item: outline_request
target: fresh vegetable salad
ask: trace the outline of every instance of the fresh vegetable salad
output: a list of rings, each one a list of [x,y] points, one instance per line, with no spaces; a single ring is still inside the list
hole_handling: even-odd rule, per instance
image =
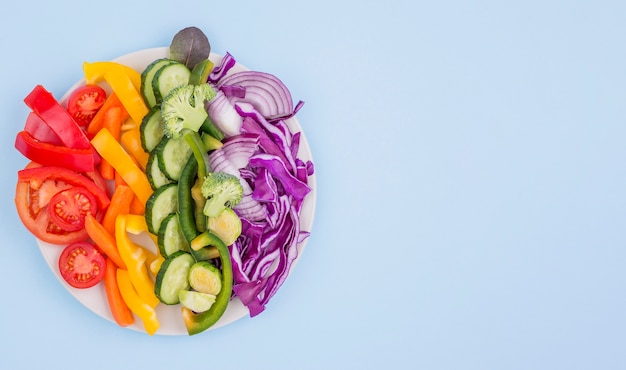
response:
[[[301,214],[305,200],[313,195],[314,163],[298,157],[303,135],[290,129],[288,122],[303,105],[302,101],[295,104],[288,89],[276,76],[262,72],[235,69],[236,59],[228,53],[214,64],[208,37],[197,27],[187,27],[173,36],[168,57],[155,59],[141,71],[117,62],[84,62],[84,83],[69,93],[68,99],[58,100],[40,84],[23,99],[30,111],[22,131],[16,134],[15,148],[31,162],[18,173],[15,204],[24,226],[38,239],[61,248],[57,271],[72,289],[88,289],[102,284],[111,315],[119,326],[129,326],[139,319],[148,335],[158,333],[161,326],[158,305],[177,306],[189,336],[210,329],[223,315],[236,297],[253,317],[261,313],[287,277],[309,232],[301,228]],[[153,248],[137,243],[136,235],[147,235]]]

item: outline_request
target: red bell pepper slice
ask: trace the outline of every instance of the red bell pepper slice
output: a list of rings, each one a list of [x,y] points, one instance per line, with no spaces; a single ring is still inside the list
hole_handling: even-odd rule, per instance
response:
[[[15,148],[27,158],[42,165],[64,167],[80,172],[91,172],[95,170],[95,164],[94,151],[91,149],[74,149],[63,146],[59,146],[44,142],[38,140],[25,130],[18,133],[15,140]]]
[[[63,145],[63,143],[60,139],[56,134],[38,115],[33,112],[30,112],[26,120],[24,130],[28,132],[33,138],[39,141],[55,145]]]
[[[43,86],[37,85],[26,97],[24,101],[28,107],[32,109],[52,130],[67,147],[74,149],[90,149],[91,145],[85,134],[67,111],[54,97],[51,93],[46,90]]]

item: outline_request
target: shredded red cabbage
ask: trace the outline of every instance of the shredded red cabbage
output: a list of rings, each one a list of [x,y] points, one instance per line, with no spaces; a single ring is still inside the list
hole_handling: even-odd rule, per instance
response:
[[[298,246],[309,236],[309,232],[300,229],[300,213],[304,199],[311,191],[307,178],[315,172],[312,161],[303,161],[298,156],[301,133],[292,133],[285,121],[294,115],[302,106],[302,100],[293,108],[291,95],[282,82],[272,75],[256,72],[225,74],[235,63],[232,55],[228,54],[209,79],[220,91],[218,103],[207,108],[216,124],[234,127],[231,123],[218,123],[221,117],[231,116],[231,112],[224,114],[224,110],[234,110],[239,117],[235,119],[240,132],[229,132],[222,148],[212,151],[209,158],[213,171],[223,171],[238,176],[244,188],[244,198],[234,209],[242,221],[242,235],[229,247],[234,271],[233,292],[249,310],[251,318],[258,315],[284,282],[293,263],[298,257]],[[230,104],[225,106],[222,100],[227,100]]]
[[[227,52],[221,60],[220,64],[216,65],[214,69],[210,73],[208,77],[208,82],[212,83],[216,83],[225,77],[228,72],[236,65],[236,60],[231,54]]]

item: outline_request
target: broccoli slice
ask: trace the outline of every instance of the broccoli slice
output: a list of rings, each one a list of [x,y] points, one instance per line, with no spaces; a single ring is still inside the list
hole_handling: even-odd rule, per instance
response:
[[[202,84],[198,85],[182,85],[175,88],[164,98],[161,104],[161,109],[164,133],[169,137],[179,137],[181,132],[185,127],[194,131],[198,131],[208,116],[205,106],[205,102],[211,100],[215,97],[216,92],[212,86],[208,84]]]
[[[243,196],[243,187],[240,182],[239,178],[231,174],[223,172],[213,172],[206,176],[202,185],[201,190],[203,195],[207,200],[204,207],[203,212],[207,217],[218,217],[225,208],[232,208],[240,202]]]

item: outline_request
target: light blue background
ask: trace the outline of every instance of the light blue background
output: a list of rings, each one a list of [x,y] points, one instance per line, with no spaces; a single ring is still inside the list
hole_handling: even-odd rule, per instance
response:
[[[62,0],[44,3],[19,2],[0,14],[1,47],[0,72],[2,199],[3,212],[0,275],[3,296],[0,308],[0,369],[72,368],[128,369],[626,369],[625,229],[626,217],[626,3],[618,1],[272,1],[98,2]],[[149,336],[117,327],[83,307],[59,284],[44,261],[34,241],[19,222],[12,202],[17,170],[27,163],[12,146],[28,112],[21,99],[38,83],[60,96],[82,75],[81,62],[106,60],[140,49],[168,45],[175,31],[192,24],[205,30],[216,53],[230,52],[250,68],[275,73],[289,86],[295,99],[307,101],[298,116],[311,145],[317,170],[318,200],[313,234],[296,269],[262,315],[193,337]]]

